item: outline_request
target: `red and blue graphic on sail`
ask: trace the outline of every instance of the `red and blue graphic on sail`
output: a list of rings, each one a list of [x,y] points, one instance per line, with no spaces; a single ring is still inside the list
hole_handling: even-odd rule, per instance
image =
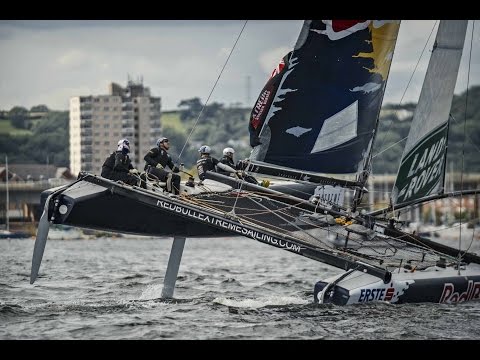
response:
[[[251,114],[249,125],[251,146],[255,147],[251,159],[290,168],[321,173],[355,173],[359,170],[365,155],[369,150],[376,127],[399,26],[399,21],[363,20],[311,20],[305,22],[294,50],[285,56],[280,65],[262,90]]]

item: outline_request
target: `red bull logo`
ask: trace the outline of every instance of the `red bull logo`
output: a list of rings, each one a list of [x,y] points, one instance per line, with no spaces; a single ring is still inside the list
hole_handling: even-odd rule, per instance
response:
[[[367,23],[368,26],[369,21],[367,20],[331,20],[330,25],[333,31],[338,32],[340,32],[351,28],[354,27],[358,24],[363,24]]]
[[[271,96],[272,92],[271,90],[266,88],[262,92],[257,101],[254,107],[251,115],[251,119],[250,121],[253,128],[256,129],[259,125],[266,109]]]
[[[366,29],[370,25],[371,20],[325,20],[321,21],[327,26],[325,30],[316,31],[322,34],[327,35],[330,40],[338,40],[346,37],[358,31]]]
[[[439,303],[459,303],[467,301],[474,299],[480,299],[480,282],[473,282],[472,280],[468,280],[467,290],[461,293],[455,291],[455,286],[451,283],[445,283],[444,287]]]

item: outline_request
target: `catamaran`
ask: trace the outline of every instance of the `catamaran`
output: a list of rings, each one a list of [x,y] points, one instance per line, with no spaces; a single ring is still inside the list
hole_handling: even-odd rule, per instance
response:
[[[359,20],[306,20],[294,48],[285,56],[260,93],[249,120],[250,141],[253,148],[247,172],[288,179],[292,184],[268,188],[209,171],[204,181],[182,183],[179,196],[168,193],[156,184],[147,183],[146,189],[109,180],[83,171],[74,183],[42,192],[44,211],[39,224],[32,262],[31,284],[37,278],[50,223],[142,235],[173,236],[174,240],[162,296],[171,298],[186,237],[240,235],[345,270],[342,274],[317,282],[314,286],[314,302],[341,305],[373,301],[385,301],[393,303],[420,302],[459,302],[480,298],[480,256],[450,247],[402,230],[399,212],[418,203],[452,195],[444,191],[449,115],[467,28],[467,20],[441,21],[417,108],[414,115],[389,207],[369,213],[360,208],[366,190],[372,163],[372,149],[378,125],[380,110],[401,21]],[[477,190],[459,191],[455,195],[477,194]]]

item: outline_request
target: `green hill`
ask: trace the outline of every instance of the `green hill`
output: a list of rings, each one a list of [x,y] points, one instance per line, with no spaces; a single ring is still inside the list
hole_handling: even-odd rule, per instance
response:
[[[163,135],[171,139],[171,153],[175,163],[179,157],[181,152],[180,162],[185,164],[186,169],[194,169],[198,154],[197,149],[205,143],[212,148],[214,157],[221,158],[223,148],[230,146],[236,150],[235,159],[248,158],[251,149],[249,144],[248,121],[251,108],[226,107],[222,104],[213,103],[205,107],[199,119],[198,117],[203,106],[199,98],[183,100],[180,104],[180,110],[163,112],[161,116]],[[16,121],[22,128],[14,126],[6,111],[0,112],[0,154],[8,154],[10,161],[20,163],[45,163],[48,155],[50,162],[58,166],[69,166],[68,125],[68,111],[50,111],[45,107],[43,115],[34,117],[24,108],[16,107],[18,113],[29,118],[22,122]],[[416,104],[387,104],[382,108],[377,136],[373,150],[373,170],[375,174],[396,173]],[[466,92],[453,98],[451,113],[454,119],[451,123],[449,135],[451,142],[449,146],[447,162],[460,170],[463,148],[464,130],[467,135],[466,146],[470,149],[480,149],[480,104],[477,100],[480,96],[480,85],[469,88],[468,96],[469,100],[466,113]],[[468,150],[464,156],[464,168],[472,172],[480,172],[480,158],[477,151]],[[197,117],[199,121],[192,132]]]
[[[31,135],[32,133],[30,130],[26,129],[20,129],[15,127],[11,124],[11,120],[7,119],[0,119],[0,135],[23,136],[21,135]]]

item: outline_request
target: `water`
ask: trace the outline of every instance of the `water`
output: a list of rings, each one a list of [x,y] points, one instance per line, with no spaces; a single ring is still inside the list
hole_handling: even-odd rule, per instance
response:
[[[337,274],[340,270],[294,254],[243,238],[187,239],[173,300],[165,301],[160,299],[164,275],[172,242],[169,238],[159,239],[103,238],[94,240],[48,240],[39,276],[35,284],[30,285],[29,280],[34,240],[0,240],[0,339],[480,339],[480,302],[476,301],[460,304],[415,304],[393,305],[384,303],[343,306],[313,304],[313,286],[317,280]]]

